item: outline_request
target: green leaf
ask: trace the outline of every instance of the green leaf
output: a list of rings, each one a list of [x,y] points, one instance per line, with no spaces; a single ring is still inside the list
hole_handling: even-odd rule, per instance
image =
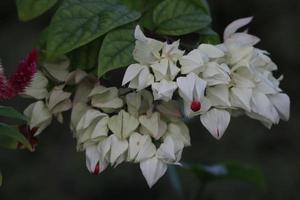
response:
[[[207,1],[208,0],[189,0],[192,1],[194,3],[204,11],[208,14],[210,15],[210,10],[209,5]]]
[[[34,18],[39,16],[45,12],[53,6],[54,6],[57,1],[58,0],[16,0],[16,4],[18,12],[18,17],[19,15],[20,20],[24,21],[28,21]]]
[[[99,63],[98,70],[98,76],[100,77],[106,73],[107,72],[118,68],[125,67],[135,62],[134,61],[132,54],[134,47],[135,42],[134,33],[134,29],[135,28],[132,27],[128,28],[121,28],[113,31],[107,34],[103,41],[103,43],[100,51],[98,63]]]
[[[5,106],[0,106],[0,116],[5,117],[6,117],[22,120],[26,121],[28,120],[27,117],[26,117],[22,114],[15,110],[14,108]]]
[[[264,181],[264,177],[260,169],[252,166],[249,166],[234,162],[230,162],[221,164],[213,165],[197,165],[193,166],[190,168],[199,178],[201,182],[208,183],[213,181],[226,180],[236,180],[251,183],[261,188],[263,188],[265,184]]]
[[[17,147],[12,145],[16,145],[18,141],[19,142],[23,144],[25,146],[30,150],[32,150],[32,148],[30,144],[27,140],[17,129],[7,125],[3,123],[0,123],[0,145],[3,147],[11,149],[15,149]]]
[[[113,29],[136,20],[142,15],[138,12],[134,11],[130,11],[127,7],[110,0],[65,0],[60,7],[54,16],[49,27],[47,42],[47,53],[48,57],[52,57],[66,53],[81,46],[90,42]]]
[[[220,38],[219,34],[217,33],[209,27],[205,27],[205,28],[200,30],[199,32],[200,36],[199,44],[201,43],[214,44],[212,45],[220,44],[221,41]]]
[[[101,46],[103,38],[102,37],[100,38],[95,40],[86,45],[74,50],[75,51],[70,52],[71,65],[72,69],[80,69],[89,71],[97,67],[98,63],[98,56]]]
[[[207,26],[211,22],[211,18],[202,8],[198,6],[194,3],[188,0],[165,0],[159,4],[154,10],[153,16],[153,20],[156,27],[156,32],[162,34],[171,35],[175,36],[182,35],[194,32]]]

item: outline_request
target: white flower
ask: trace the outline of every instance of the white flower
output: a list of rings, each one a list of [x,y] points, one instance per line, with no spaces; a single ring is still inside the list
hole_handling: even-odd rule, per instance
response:
[[[280,117],[276,109],[273,105],[272,103],[266,95],[262,93],[254,91],[252,95],[251,102],[250,100],[251,112],[250,112],[245,113],[250,117],[256,119],[262,122],[266,127],[271,128],[272,124],[276,124],[279,122],[280,118]]]
[[[142,135],[136,132],[132,134],[129,139],[128,158],[129,161],[132,161],[136,163],[141,162],[148,159],[153,157],[154,156],[156,152],[156,148],[154,144],[153,144],[150,136],[148,135]]]
[[[66,111],[72,108],[72,103],[70,99],[71,93],[67,92],[64,92],[63,89],[64,85],[60,85],[62,86],[58,86],[54,87],[52,91],[51,91],[47,100],[47,105],[49,109],[49,110],[53,115],[57,116],[58,121],[61,123],[63,123],[63,119],[62,112]]]
[[[231,104],[229,100],[229,89],[227,85],[218,85],[211,87],[207,87],[206,92],[206,96],[209,100],[212,106],[217,107],[231,107]]]
[[[167,164],[160,160],[156,157],[155,156],[151,158],[140,163],[140,168],[142,172],[142,173],[146,180],[150,188],[164,175],[167,170]]]
[[[181,77],[177,78],[177,83],[179,90],[179,95],[183,98],[184,102],[184,111],[186,116],[191,117],[198,115],[203,112],[206,112],[209,108],[210,107],[209,103],[205,97],[204,98],[204,93],[206,86],[206,81],[203,80],[199,78],[196,74],[192,73],[190,73],[185,77]]]
[[[35,98],[36,99],[43,99],[47,97],[48,96],[48,92],[47,88],[48,84],[48,79],[44,76],[42,72],[38,71],[37,71],[34,76],[32,82],[31,82],[29,87],[26,88],[23,94],[23,95]]]
[[[192,72],[198,74],[203,71],[204,71],[205,68],[204,65],[207,61],[208,63],[208,58],[203,55],[199,49],[194,49],[186,55],[182,56],[179,61],[181,65],[181,69],[180,69],[182,74],[188,74]]]
[[[163,79],[171,81],[176,77],[180,70],[177,66],[177,61],[183,56],[184,52],[184,51],[179,50],[179,41],[177,41],[170,44],[164,43],[164,47],[163,47],[161,55],[158,61],[153,64],[150,65],[154,73],[156,82],[157,81],[159,81]]]
[[[139,120],[122,109],[118,114],[119,115],[115,115],[110,118],[108,124],[109,129],[120,139],[126,139],[138,128],[139,124]]]
[[[97,175],[104,171],[107,168],[108,164],[107,160],[102,157],[102,152],[99,152],[98,148],[98,144],[94,144],[87,146],[85,151],[86,155],[86,165],[91,174]]]
[[[185,147],[186,146],[190,146],[191,144],[190,138],[189,129],[184,122],[180,121],[181,122],[171,123],[170,124],[169,122],[167,131],[165,135],[167,138],[167,136],[172,137],[175,141],[179,141],[183,143]]]
[[[152,64],[157,61],[160,56],[160,51],[161,51],[163,47],[163,43],[157,40],[151,38],[147,38],[143,33],[141,30],[139,25],[137,25],[135,29],[135,31],[134,35],[136,40],[135,44],[135,48],[133,52],[133,56],[135,60],[144,65],[147,65]]]
[[[129,141],[120,139],[114,134],[113,133],[110,137],[111,141],[110,158],[110,163],[111,165],[116,166],[123,162],[126,158],[126,153],[128,149],[128,142]]]
[[[161,160],[165,163],[170,164],[175,164],[180,165],[179,162],[181,159],[181,157],[184,146],[183,142],[180,140],[176,140],[179,138],[175,138],[170,136],[166,136],[163,142],[158,149],[156,155],[157,158]]]
[[[93,109],[89,108],[91,109],[87,109],[78,122],[76,129],[75,135],[77,139],[78,146],[77,146],[79,150],[85,149],[85,148],[91,144],[96,143],[100,141],[105,137],[107,136],[108,132],[108,128],[107,126],[109,118],[106,113],[101,113],[100,111]],[[83,110],[85,110],[84,107]]]
[[[207,85],[212,86],[220,84],[229,84],[230,80],[230,75],[229,77],[230,71],[230,70],[226,64],[219,64],[215,62],[209,62],[208,64],[207,62],[206,68],[203,72],[202,75],[203,79],[207,82]]]
[[[29,105],[24,111],[24,115],[28,117],[29,119],[29,123],[30,129],[35,128],[37,128],[37,130],[35,134],[35,136],[39,134],[48,126],[49,126],[52,120],[52,116],[48,108],[43,101],[39,101]]]
[[[152,85],[152,89],[154,98],[154,100],[158,100],[169,101],[171,100],[174,92],[177,88],[177,86],[176,82],[163,80],[162,81],[153,83]]]
[[[200,116],[200,119],[203,125],[211,134],[211,135],[217,139],[220,139],[223,135],[229,124],[230,120],[230,114],[228,111],[214,108],[212,109]]]
[[[161,138],[165,133],[167,129],[167,124],[161,118],[159,113],[157,112],[155,112],[149,115],[143,115],[139,117],[139,121],[141,125],[140,132],[144,134],[147,134],[151,136],[155,139],[157,140]]]
[[[91,98],[91,102],[92,106],[99,108],[108,113],[115,111],[115,110],[120,108],[123,106],[123,102],[122,99],[119,98],[118,93],[118,89],[115,87],[111,87],[107,88],[100,85],[99,85],[95,87],[94,88],[90,93],[89,96]]]
[[[225,43],[233,42],[237,43],[241,45],[248,45],[252,46],[259,42],[261,40],[255,36],[251,35],[246,32],[238,33],[236,33],[238,29],[239,29],[248,24],[252,21],[253,18],[251,17],[247,17],[249,18],[243,18],[236,20],[227,26],[224,32],[224,39]]]
[[[154,78],[152,74],[150,72],[148,67],[144,65],[137,64],[133,64],[129,66],[126,71],[122,82],[122,86],[123,86],[128,83],[129,83],[129,88],[137,89],[138,91],[143,89],[147,87],[153,83],[154,82]]]
[[[86,113],[89,108],[89,106],[84,103],[77,103],[73,105],[71,115],[71,122],[70,127],[71,129],[74,133],[75,135],[77,125],[80,120],[85,113]]]
[[[278,94],[274,94],[268,95],[268,97],[271,102],[274,106],[278,112],[279,115],[282,120],[288,121],[290,116],[290,99],[288,95],[283,93],[276,93]]]
[[[204,55],[208,58],[211,59],[215,59],[223,57],[225,55],[223,51],[217,47],[213,45],[209,44],[201,44],[200,46],[199,44],[198,50]]]
[[[127,106],[128,113],[129,113],[135,117],[137,117],[138,118],[140,114],[144,114],[151,110],[153,105],[153,98],[152,94],[149,91],[145,90],[141,90],[143,91],[136,92],[132,92],[126,95],[125,99]]]
[[[66,57],[63,57],[62,59],[56,62],[52,63],[46,63],[45,62],[44,67],[51,76],[58,81],[63,82],[65,81],[69,73],[68,68],[70,64],[70,60]]]

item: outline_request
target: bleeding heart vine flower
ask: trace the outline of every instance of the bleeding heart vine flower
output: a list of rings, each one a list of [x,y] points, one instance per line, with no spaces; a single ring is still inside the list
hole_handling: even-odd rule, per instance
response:
[[[73,67],[67,57],[56,63],[43,63],[43,70],[37,72],[31,81],[26,77],[24,83],[31,82],[29,87],[19,87],[16,78],[24,71],[31,75],[35,66],[35,54],[30,55],[20,64],[20,68],[11,80],[7,80],[0,67],[0,99],[6,98],[22,91],[24,96],[32,97],[38,100],[27,108],[24,112],[29,119],[29,130],[34,131],[34,137],[49,125],[54,117],[63,122],[62,113],[71,109],[71,118],[70,127],[77,142],[77,150],[86,152],[86,167],[90,173],[97,175],[104,171],[109,165],[115,167],[124,162],[139,163],[142,173],[151,188],[165,173],[169,165],[179,165],[184,148],[191,145],[191,138],[189,128],[185,123],[191,118],[196,117],[214,138],[219,139],[223,136],[230,122],[231,117],[244,114],[259,121],[269,128],[281,120],[288,120],[290,113],[290,98],[279,88],[282,77],[275,78],[272,72],[278,69],[276,65],[270,58],[267,52],[254,47],[260,39],[245,32],[236,32],[250,22],[252,18],[246,18],[235,21],[227,27],[224,33],[224,42],[218,45],[202,44],[188,52],[181,50],[180,41],[170,42],[161,41],[145,36],[140,27],[136,27],[134,32],[135,46],[132,55],[136,62],[127,67],[122,82],[122,87],[112,86],[108,87],[94,75],[78,69],[69,72]]]
[[[179,94],[182,98],[184,102],[184,112],[187,117],[192,117],[200,114],[201,113],[205,112],[209,109],[210,105],[209,101],[204,97],[204,94],[206,86],[206,81],[200,78],[195,74],[194,73],[190,73],[185,77],[181,77],[177,78],[177,83],[179,91]]]

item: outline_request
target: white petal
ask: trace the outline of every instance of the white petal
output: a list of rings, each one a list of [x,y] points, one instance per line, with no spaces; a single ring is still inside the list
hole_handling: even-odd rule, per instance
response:
[[[201,52],[206,54],[208,57],[213,59],[215,58],[219,58],[224,56],[225,55],[223,51],[222,51],[218,48],[213,45],[207,44],[201,44],[198,48]]]
[[[167,129],[167,124],[160,118],[160,114],[157,112],[155,112],[150,115],[152,116],[143,115],[139,117],[139,121],[144,129],[145,130],[155,139],[157,140],[163,136]]]
[[[110,136],[111,140],[111,149],[110,162],[112,165],[116,164],[117,159],[123,154],[125,153],[128,148],[128,141],[126,140],[121,140],[116,136],[114,134]]]
[[[279,115],[277,111],[266,95],[261,93],[254,92],[250,103],[251,107],[251,111],[266,118],[272,122],[272,123],[277,124],[279,121]]]
[[[138,133],[134,133],[130,136],[129,140],[128,157],[129,161],[140,162],[148,159],[154,156],[156,152],[156,148],[151,139],[149,135],[142,135]]]
[[[163,142],[158,149],[156,154],[157,158],[161,160],[166,163],[173,164],[179,164],[178,162],[180,161],[182,153],[184,146],[183,142],[179,140],[175,140],[173,137],[169,136],[167,136],[164,140]]]
[[[252,95],[252,89],[247,88],[243,88],[233,87],[232,89],[231,87],[231,92],[230,99],[232,106],[239,108],[241,108],[247,111],[251,111],[250,102]]]
[[[220,139],[223,135],[229,124],[230,120],[230,115],[228,111],[217,109],[214,108],[212,109],[206,113],[200,116],[200,119],[203,125],[216,139]]]
[[[227,26],[224,32],[224,40],[225,40],[231,37],[232,34],[236,33],[237,30],[244,26],[248,24],[252,21],[253,17],[246,17],[248,18],[243,18],[236,20]]]
[[[198,49],[194,49],[186,55],[180,58],[179,63],[180,61],[181,67],[181,73],[183,74],[187,74],[193,72],[197,74],[200,72],[202,72],[204,69],[204,64],[203,55]]]
[[[100,154],[97,149],[97,145],[91,145],[87,147],[85,152],[86,154],[86,166],[88,169],[90,173],[94,173],[95,169],[96,166],[99,161],[100,157]],[[100,166],[100,163],[99,164]]]
[[[127,139],[137,128],[139,124],[139,123],[138,119],[130,115],[130,114],[123,110],[121,110],[118,115],[115,115],[110,118],[108,124],[109,129],[117,136],[121,139]]]
[[[197,74],[191,73],[185,77],[181,77],[177,78],[177,84],[179,89],[179,93],[180,95],[184,100],[192,102],[193,100],[193,93],[195,85],[196,79],[200,78],[196,75]]]
[[[37,72],[34,76],[32,82],[31,82],[29,87],[26,88],[23,94],[23,95],[32,97],[38,99],[43,99],[47,97],[48,95],[47,87],[48,83],[48,79],[44,76],[42,72],[38,71]]]
[[[82,103],[76,103],[78,104],[74,104],[72,109],[71,116],[71,127],[72,131],[75,131],[76,129],[76,127],[78,123],[82,117],[86,112],[88,110],[88,106],[86,104]]]
[[[155,157],[152,158],[147,160],[140,163],[140,166],[142,173],[146,180],[150,188],[164,175],[167,170],[167,164],[166,164],[159,160]]]
[[[42,130],[48,126],[51,122],[52,120],[52,116],[45,104],[44,102],[40,101],[34,103],[29,105],[24,111],[24,115],[28,117],[29,119],[29,124],[31,129],[34,128],[38,128],[38,129],[35,134],[36,135],[40,134]]]
[[[201,100],[203,98],[207,83],[207,82],[202,79],[201,80],[198,76],[195,81],[194,92],[193,97],[194,95],[194,99]]]
[[[163,80],[162,81],[153,83],[152,85],[153,97],[154,95],[154,100],[159,100],[170,101],[172,98],[174,92],[177,88],[177,86],[176,82],[169,81]]]
[[[209,99],[213,106],[221,106],[230,107],[231,105],[229,101],[229,90],[227,85],[219,85],[212,87],[208,87],[206,91],[207,97]]]
[[[182,122],[178,122],[175,124],[176,123],[172,123],[168,124],[168,129],[166,135],[171,137],[175,140],[182,142],[185,146],[189,146],[191,145],[190,138],[189,130],[187,126]]]
[[[123,86],[129,82],[133,79],[139,74],[142,69],[144,69],[144,66],[143,66],[139,64],[133,64],[129,66],[126,71],[122,82],[122,86]]]
[[[95,109],[90,109],[88,110],[87,110],[85,114],[84,114],[80,120],[77,125],[76,130],[84,129],[88,127],[94,120],[100,117],[103,117],[108,116],[106,114],[102,113],[99,111]]]
[[[270,100],[277,110],[280,116],[280,118],[286,121],[289,120],[290,114],[290,99],[288,95],[283,93],[279,93],[277,94],[276,94],[268,96]]]
[[[45,62],[44,67],[49,73],[52,77],[61,82],[64,82],[69,73],[68,68],[70,64],[70,60],[66,57],[63,58],[63,59],[55,63],[46,63]]]

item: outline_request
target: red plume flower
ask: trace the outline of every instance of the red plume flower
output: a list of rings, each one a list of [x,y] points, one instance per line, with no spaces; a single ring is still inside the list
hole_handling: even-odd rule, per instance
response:
[[[2,68],[0,68],[0,99],[8,99],[12,98],[16,96],[24,91],[26,87],[28,87],[32,80],[37,68],[37,52],[34,48],[26,57],[26,58],[19,63],[16,70],[7,81]]]

